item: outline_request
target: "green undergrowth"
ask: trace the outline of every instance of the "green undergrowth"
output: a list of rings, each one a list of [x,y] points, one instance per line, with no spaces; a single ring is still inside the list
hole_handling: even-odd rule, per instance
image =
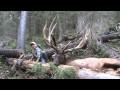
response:
[[[51,61],[49,64],[50,64],[50,70],[48,70],[45,68],[40,64],[33,65],[35,66],[30,70],[27,71],[27,73],[28,73],[35,76],[36,77],[40,79],[75,79],[76,77],[75,71],[72,69],[65,69],[63,70],[54,65]]]
[[[109,57],[109,56],[103,48],[95,44],[97,43],[93,42],[90,46],[89,48],[91,49],[94,56],[94,57],[101,58],[105,58]]]
[[[7,47],[13,49],[15,49],[17,44],[15,43],[17,43],[16,40],[10,40],[8,43]]]

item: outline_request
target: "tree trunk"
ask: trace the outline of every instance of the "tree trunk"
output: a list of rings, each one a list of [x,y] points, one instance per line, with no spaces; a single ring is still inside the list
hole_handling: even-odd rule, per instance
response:
[[[77,74],[78,76],[78,78],[83,79],[120,79],[120,76],[111,75],[106,73],[96,72],[89,69],[80,69]]]
[[[32,14],[30,12],[29,15],[28,14],[29,18],[28,22],[29,20],[28,25],[28,30],[29,28],[28,32],[29,30],[28,34],[29,33],[28,37],[28,41],[33,41],[33,36],[32,23]]]
[[[23,49],[24,51],[25,47],[25,34],[26,30],[27,18],[27,11],[21,11],[21,14],[19,27],[18,34],[17,45],[17,49]]]
[[[87,68],[92,70],[96,70],[100,71],[105,68],[110,68],[115,69],[120,68],[120,61],[116,59],[110,58],[86,58],[84,59],[78,59],[70,61],[69,60],[66,64],[68,65],[77,67],[82,68]]]
[[[100,72],[91,70],[90,69],[86,69],[82,68],[81,70],[78,66],[72,65],[74,66],[70,65],[72,66],[68,65],[60,65],[57,67],[63,70],[67,68],[68,69],[69,68],[70,69],[74,69],[76,73],[76,76],[80,79],[120,79],[120,75],[119,77],[118,74],[114,71],[112,72],[116,74],[104,73]],[[22,63],[20,67],[20,68],[27,69],[31,69],[36,63],[36,62],[29,60],[23,60],[23,62],[22,59],[18,59],[10,58],[7,60],[8,64],[9,64],[14,66],[15,64],[18,65],[15,63],[19,63],[20,62],[18,61],[22,61],[21,63]],[[43,67],[47,69],[46,70],[50,71],[48,70],[50,70],[50,66],[47,62],[46,64],[42,64]],[[38,64],[40,64],[39,62]]]
[[[16,58],[20,57],[20,55],[24,52],[22,50],[18,49],[0,49],[0,55],[1,55],[5,57],[12,58]]]

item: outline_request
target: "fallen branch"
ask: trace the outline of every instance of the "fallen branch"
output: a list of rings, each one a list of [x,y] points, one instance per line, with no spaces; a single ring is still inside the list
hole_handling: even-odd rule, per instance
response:
[[[108,42],[110,40],[116,39],[120,39],[120,33],[112,33],[114,34],[102,35],[100,37],[101,41],[104,42]]]
[[[119,61],[115,59],[105,58],[95,59],[97,58],[87,58],[85,59],[81,59],[72,61],[68,63],[66,64],[68,65],[59,65],[58,68],[63,69],[63,70],[67,68],[67,69],[69,68],[70,70],[70,68],[75,70],[76,72],[76,76],[81,79],[120,79],[120,77],[116,75],[114,75],[107,73],[103,73],[99,71],[100,72],[96,71],[92,71],[98,69],[98,70],[102,70],[101,69],[104,65],[105,63],[109,64],[120,65]],[[41,64],[39,63],[34,62],[36,61],[27,60],[23,60],[22,64],[21,64],[20,68],[25,69],[30,69],[36,64]],[[17,59],[14,58],[10,58],[6,61],[11,65],[13,65],[17,63]],[[48,63],[44,64],[41,65],[49,71],[50,69],[50,64]],[[87,69],[79,69],[81,68],[89,68]],[[87,70],[90,69],[92,70]]]

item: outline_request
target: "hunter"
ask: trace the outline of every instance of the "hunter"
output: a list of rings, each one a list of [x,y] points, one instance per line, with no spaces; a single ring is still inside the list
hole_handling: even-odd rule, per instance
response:
[[[42,64],[46,63],[47,59],[47,55],[43,52],[39,45],[36,45],[38,44],[34,42],[30,42],[30,44],[33,49],[33,58],[36,59],[37,62],[41,62]]]

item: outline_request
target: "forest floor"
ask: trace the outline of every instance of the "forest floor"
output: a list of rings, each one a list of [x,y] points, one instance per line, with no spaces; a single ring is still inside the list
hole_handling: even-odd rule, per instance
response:
[[[7,65],[3,62],[1,62],[0,67],[0,79],[31,79],[36,77],[32,76],[31,76],[23,71],[19,70],[15,72],[12,72],[10,69],[11,67]]]

